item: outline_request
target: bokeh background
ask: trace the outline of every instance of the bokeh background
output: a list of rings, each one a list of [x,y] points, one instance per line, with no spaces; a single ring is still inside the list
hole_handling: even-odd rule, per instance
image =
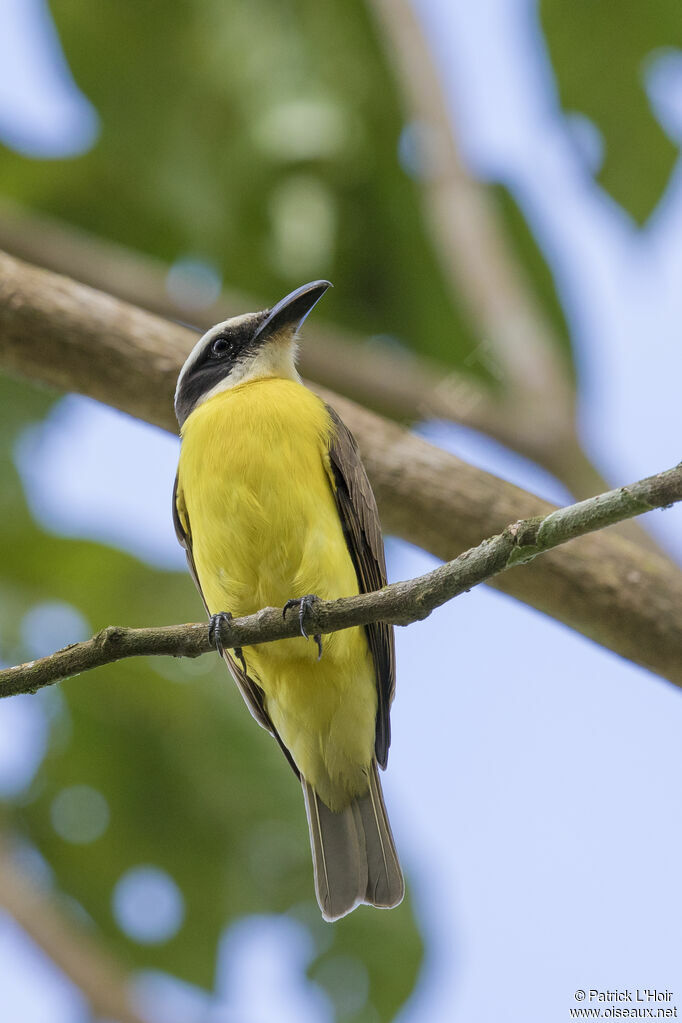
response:
[[[326,276],[337,286],[314,313],[349,344],[326,367],[327,382],[407,422],[435,444],[559,503],[642,477],[680,461],[682,381],[682,18],[677,0],[624,5],[620,0],[384,0],[256,0],[252,2],[5,0],[0,5],[0,248],[114,289],[186,323],[207,323],[223,290],[235,313],[271,304],[302,281]],[[682,1002],[682,892],[679,876],[682,702],[675,688],[506,596],[482,587],[399,634],[393,749],[384,787],[410,890],[403,907],[388,914],[362,909],[333,927],[323,924],[315,907],[301,794],[274,743],[256,727],[216,659],[130,661],[0,705],[0,1016],[25,1023],[80,1023],[95,1018],[84,995],[38,938],[44,903],[67,933],[80,935],[108,973],[130,972],[138,1014],[152,1023],[357,1023],[568,1019],[576,988],[667,987]],[[178,439],[89,400],[0,380],[2,551],[0,563],[0,656],[6,664],[36,657],[109,624],[166,624],[202,616],[169,520]],[[417,379],[424,368],[444,381],[461,422],[393,404],[345,379],[355,352]],[[682,558],[682,517],[676,509],[647,516],[643,524],[671,557]],[[388,538],[389,577],[407,578],[435,564],[430,555]]]

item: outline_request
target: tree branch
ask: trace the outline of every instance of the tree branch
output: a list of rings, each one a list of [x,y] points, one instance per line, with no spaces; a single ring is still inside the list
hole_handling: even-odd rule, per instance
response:
[[[366,338],[340,328],[322,324],[317,317],[305,327],[308,341],[301,349],[301,369],[307,377],[400,422],[439,419],[449,420],[485,433],[543,466],[562,480],[576,497],[583,497],[605,488],[602,480],[588,462],[573,433],[570,453],[564,451],[565,431],[561,430],[561,451],[557,451],[555,430],[561,418],[554,403],[548,428],[537,429],[537,419],[512,385],[505,384],[502,394],[494,393],[472,374],[459,373],[429,358],[393,348],[389,351],[365,344]],[[67,225],[54,218],[36,214],[4,198],[0,199],[0,249],[88,285],[168,319],[196,322],[202,330],[245,310],[264,308],[267,301],[225,290],[210,307],[199,310],[183,308],[171,299],[166,287],[168,267],[159,261]],[[485,321],[480,326],[487,338],[489,325]],[[509,385],[514,392],[511,398],[506,396]],[[564,401],[562,416],[568,407]]]
[[[192,331],[154,316],[73,281],[33,267],[0,253],[0,367],[58,388],[85,394],[175,432],[172,398],[178,370],[197,337]],[[673,681],[679,679],[682,662],[682,572],[668,560],[608,531],[577,539],[569,550],[557,549],[531,565],[505,573],[491,583],[626,657]],[[349,401],[318,388],[323,397],[331,402],[356,436],[378,503],[384,529],[447,560],[503,530],[509,522],[550,513],[554,506],[447,453]]]
[[[430,418],[450,420],[486,433],[541,464],[546,447],[537,430],[518,429],[519,415],[508,413],[495,394],[472,374],[459,373],[429,358],[396,348],[388,350],[366,344],[367,338],[345,329],[321,323],[318,317],[305,328],[310,342],[301,348],[301,369],[305,376],[402,423]],[[137,253],[42,214],[36,214],[4,197],[0,198],[0,248],[19,258],[72,278],[168,319],[194,322],[201,330],[246,310],[264,309],[268,302],[260,298],[226,289],[211,306],[198,310],[185,308],[172,299],[166,287],[169,267],[155,258]]]
[[[305,614],[304,623],[308,635],[323,634],[379,621],[403,626],[424,619],[437,607],[510,568],[527,563],[547,551],[576,538],[643,513],[682,500],[682,463],[676,467],[638,482],[541,516],[512,523],[503,532],[425,575],[386,586],[381,591],[330,601],[317,600]],[[34,691],[90,669],[133,656],[165,655],[195,657],[215,649],[206,623],[139,629],[108,627],[89,640],[75,644],[44,658],[0,671],[0,697]],[[266,608],[252,615],[221,624],[220,637],[226,649],[300,636],[298,615],[292,612],[286,619],[281,608]],[[673,681],[682,687],[682,662]]]

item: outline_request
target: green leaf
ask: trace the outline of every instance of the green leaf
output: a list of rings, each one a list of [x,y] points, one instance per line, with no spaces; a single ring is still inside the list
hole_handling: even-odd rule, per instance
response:
[[[679,153],[657,121],[644,88],[643,74],[646,60],[657,50],[667,47],[682,47],[682,22],[678,0],[652,0],[646,3],[623,3],[618,0],[540,0],[541,20],[558,84],[563,111],[583,113],[597,125],[605,140],[605,159],[597,178],[615,200],[629,212],[638,223],[644,223],[660,199]]]

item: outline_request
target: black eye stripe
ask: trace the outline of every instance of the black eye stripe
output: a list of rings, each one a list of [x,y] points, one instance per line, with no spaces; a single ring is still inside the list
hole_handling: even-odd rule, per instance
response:
[[[267,310],[244,318],[241,322],[221,325],[221,331],[213,336],[197,354],[195,359],[186,367],[178,384],[175,406],[178,421],[182,425],[203,397],[232,372],[238,363],[246,361],[258,346],[257,331],[267,316]]]

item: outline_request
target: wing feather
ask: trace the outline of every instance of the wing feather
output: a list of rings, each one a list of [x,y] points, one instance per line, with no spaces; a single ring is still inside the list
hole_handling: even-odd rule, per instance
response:
[[[379,516],[373,492],[360,457],[354,437],[334,410],[328,405],[327,410],[333,424],[329,453],[334,493],[349,551],[354,562],[360,593],[380,590],[387,582],[384,549]],[[395,692],[395,656],[393,627],[384,623],[374,623],[365,627],[367,637],[375,668],[378,703],[375,744],[376,760],[382,767],[386,766],[390,741],[390,706]]]

